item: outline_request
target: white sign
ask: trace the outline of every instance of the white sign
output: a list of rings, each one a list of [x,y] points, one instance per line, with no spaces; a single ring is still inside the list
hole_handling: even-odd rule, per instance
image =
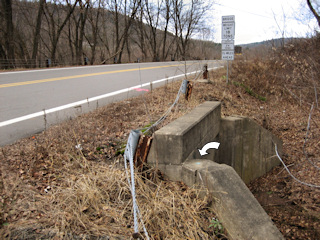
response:
[[[230,15],[228,16],[222,16],[222,33],[221,38],[224,39],[234,39],[235,35],[235,17],[234,15]]]
[[[235,22],[235,15],[230,15],[228,16],[222,16],[222,22]]]
[[[222,51],[234,51],[234,40],[222,40]]]
[[[222,60],[234,60],[234,51],[222,51]]]
[[[220,38],[225,39],[234,39],[235,35],[235,22],[222,22],[222,37]]]
[[[230,60],[234,60],[234,47],[235,27],[235,16],[233,15],[229,15],[231,16],[222,16],[222,32],[221,36],[222,40],[222,55],[221,59],[229,61]]]

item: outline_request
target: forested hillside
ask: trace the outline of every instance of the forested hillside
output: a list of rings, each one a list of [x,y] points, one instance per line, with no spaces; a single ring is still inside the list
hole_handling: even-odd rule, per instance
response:
[[[190,39],[196,34],[204,39],[211,32],[204,24],[207,12],[211,7],[203,0],[189,2],[178,0],[149,1],[145,0],[101,0],[97,1],[79,0],[50,0],[30,1],[2,0],[0,7],[0,68],[33,67],[42,67],[47,66],[115,63],[141,61],[157,61],[213,58],[218,52],[213,42]]]

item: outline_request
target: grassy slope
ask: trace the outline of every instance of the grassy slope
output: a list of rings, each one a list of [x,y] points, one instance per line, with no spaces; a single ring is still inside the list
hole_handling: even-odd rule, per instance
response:
[[[130,130],[147,125],[150,119],[156,121],[172,102],[178,90],[180,83],[169,83],[168,85],[144,96],[113,104],[99,109],[92,113],[83,115],[72,120],[50,128],[45,132],[0,149],[1,173],[1,225],[0,234],[3,238],[18,238],[22,239],[27,237],[60,238],[72,238],[71,236],[83,236],[87,237],[108,236],[130,238],[133,224],[130,193],[122,162],[122,156],[117,156],[118,150],[122,148],[127,139]],[[154,170],[149,170],[146,174],[137,176],[137,193],[142,215],[150,235],[155,239],[167,238],[174,239],[211,239],[215,230],[210,226],[210,221],[215,215],[209,207],[211,198],[198,199],[199,190],[192,190],[180,183],[166,181],[161,174]],[[174,111],[166,121],[166,123],[184,114],[200,103],[195,99],[188,103],[182,98]],[[144,101],[147,103],[149,115],[146,113]],[[81,144],[81,150],[76,148],[77,144]]]
[[[3,224],[0,233],[4,236],[17,233],[19,229],[26,234],[45,234],[52,236],[71,234],[93,236],[105,234],[127,236],[133,231],[128,225],[132,224],[130,198],[120,161],[122,156],[116,156],[117,151],[127,139],[129,131],[146,125],[152,120],[159,118],[172,102],[179,87],[179,83],[169,83],[168,85],[138,98],[116,103],[57,126],[51,128],[43,133],[1,149],[0,155],[1,167],[1,220]],[[195,83],[191,99],[188,103],[182,98],[166,123],[186,113],[203,101],[218,100],[222,102],[222,114],[249,116],[281,138],[284,143],[284,160],[294,175],[306,182],[320,185],[319,170],[308,161],[319,162],[320,116],[319,108],[312,111],[311,127],[308,133],[308,142],[305,141],[310,110],[309,95],[299,100],[295,88],[290,89],[282,83],[276,84],[276,79],[271,79],[269,69],[273,66],[270,62],[260,61],[247,62],[235,61],[231,79],[250,88],[253,94],[239,84],[225,84],[224,69],[210,74],[211,84]],[[214,214],[206,207],[211,199],[199,200],[195,197],[198,193],[177,183],[163,182],[159,174],[149,173],[153,182],[148,180],[142,181],[139,190],[139,200],[148,230],[155,238],[167,236],[172,239],[196,238],[204,239],[213,234],[213,229],[207,227]],[[320,239],[319,190],[296,183],[280,165],[263,177],[251,183],[249,187],[287,239]],[[249,82],[248,78],[261,80],[256,82]],[[44,191],[48,186],[52,186],[48,194]],[[74,147],[81,143],[81,152]],[[268,100],[262,101],[258,96],[264,96]],[[148,108],[148,115],[145,108],[144,100]],[[307,151],[308,160],[302,149]]]

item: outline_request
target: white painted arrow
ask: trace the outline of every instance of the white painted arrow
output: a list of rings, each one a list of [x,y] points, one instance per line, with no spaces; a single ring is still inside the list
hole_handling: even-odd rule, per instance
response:
[[[202,149],[198,149],[201,156],[207,155],[208,154],[207,151],[208,149],[213,148],[218,149],[218,148],[220,144],[221,143],[215,142],[211,142],[207,143],[206,145],[204,145]]]

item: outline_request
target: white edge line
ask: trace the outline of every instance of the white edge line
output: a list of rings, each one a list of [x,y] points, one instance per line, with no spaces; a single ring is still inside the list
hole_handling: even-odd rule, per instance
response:
[[[148,86],[148,85],[153,84],[159,83],[164,81],[182,77],[186,75],[189,75],[197,73],[199,71],[194,71],[186,74],[182,74],[166,78],[165,78],[151,82],[146,83],[123,89],[109,93],[102,95],[75,102],[57,107],[45,110],[27,115],[20,117],[1,122],[0,123],[0,127],[8,126],[9,125],[23,121],[31,119],[36,117],[43,116],[47,114],[52,113],[84,104],[99,100],[105,98],[120,94],[125,92],[134,90],[136,88]],[[218,67],[208,69],[208,70],[220,68]]]

